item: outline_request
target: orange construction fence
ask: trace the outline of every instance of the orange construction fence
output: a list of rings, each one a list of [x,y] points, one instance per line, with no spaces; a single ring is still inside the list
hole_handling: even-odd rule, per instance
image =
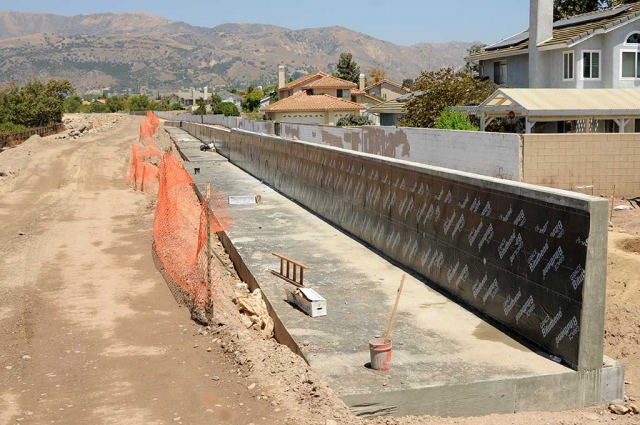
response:
[[[158,195],[153,228],[155,252],[174,295],[189,307],[193,318],[204,323],[210,322],[213,312],[213,303],[219,279],[211,262],[210,234],[230,230],[232,223],[226,200],[217,190],[207,187],[202,200],[198,198],[194,182],[178,158],[169,152],[161,154],[154,141],[154,135],[159,123],[157,117],[150,113],[141,125],[139,143],[133,144],[129,179],[136,190],[145,192],[156,191]]]

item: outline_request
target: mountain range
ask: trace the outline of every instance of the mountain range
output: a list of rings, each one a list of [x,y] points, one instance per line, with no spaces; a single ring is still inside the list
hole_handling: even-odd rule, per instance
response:
[[[110,87],[113,91],[140,90],[167,92],[181,88],[203,86],[242,86],[249,83],[268,84],[277,82],[277,66],[284,63],[288,76],[294,77],[318,70],[332,72],[341,52],[350,52],[364,72],[376,66],[386,70],[388,78],[401,82],[403,78],[416,78],[424,70],[435,70],[445,66],[459,68],[464,65],[463,59],[472,43],[462,42],[422,43],[411,46],[400,46],[340,26],[294,30],[272,25],[228,23],[211,28],[199,27],[145,13],[104,13],[87,15],[67,16],[9,11],[0,11],[0,82],[24,83],[32,79],[68,78],[80,93]]]

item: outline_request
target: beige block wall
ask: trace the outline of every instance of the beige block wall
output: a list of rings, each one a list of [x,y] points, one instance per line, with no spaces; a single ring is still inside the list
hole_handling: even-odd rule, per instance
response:
[[[576,186],[594,185],[594,195],[611,195],[615,184],[617,196],[640,196],[640,133],[610,134],[536,134],[524,135],[522,173],[524,182],[557,188],[579,191],[590,194],[592,189],[579,190]]]

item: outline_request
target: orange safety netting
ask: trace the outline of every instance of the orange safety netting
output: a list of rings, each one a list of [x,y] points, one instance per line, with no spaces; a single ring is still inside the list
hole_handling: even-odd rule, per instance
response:
[[[142,123],[140,127],[140,137],[139,144],[134,143],[132,146],[132,152],[129,177],[129,182],[133,183],[135,189],[144,192],[149,192],[157,190],[158,167],[161,155],[153,139],[154,135],[159,123],[158,118],[149,111],[147,117]]]
[[[183,166],[180,160],[168,152],[162,156],[152,140],[158,125],[157,117],[148,114],[140,129],[140,144],[133,143],[130,177],[135,189],[146,192],[157,189],[158,196],[153,227],[155,253],[162,265],[163,271],[175,296],[180,298],[190,309],[193,318],[202,322],[209,322],[212,316],[215,287],[219,280],[211,261],[210,244],[209,235],[216,232],[230,230],[232,223],[225,198],[216,190],[208,187],[200,201],[196,193],[194,181]]]

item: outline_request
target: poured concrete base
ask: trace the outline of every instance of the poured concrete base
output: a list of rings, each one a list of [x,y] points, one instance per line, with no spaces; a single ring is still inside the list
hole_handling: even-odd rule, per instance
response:
[[[556,363],[543,353],[536,353],[429,286],[428,282],[407,276],[392,336],[394,346],[391,371],[382,373],[367,368],[370,359],[368,341],[384,332],[391,312],[400,278],[404,271],[361,243],[265,185],[216,154],[207,153],[203,159],[198,151],[198,162],[185,164],[201,191],[207,181],[224,195],[262,195],[261,204],[229,206],[235,226],[223,238],[242,278],[252,285],[258,284],[265,294],[276,321],[276,332],[278,339],[306,358],[310,365],[328,381],[335,392],[355,413],[363,416],[386,415],[419,415],[460,416],[535,410],[560,410],[601,403],[623,396],[624,367],[612,361],[603,369],[591,372],[577,372]],[[271,255],[275,251],[312,267],[305,274],[305,283],[327,299],[327,317],[311,318],[287,303],[284,288],[289,284],[272,275],[270,270],[279,268],[279,260]],[[192,173],[195,167],[201,168],[199,174]]]

